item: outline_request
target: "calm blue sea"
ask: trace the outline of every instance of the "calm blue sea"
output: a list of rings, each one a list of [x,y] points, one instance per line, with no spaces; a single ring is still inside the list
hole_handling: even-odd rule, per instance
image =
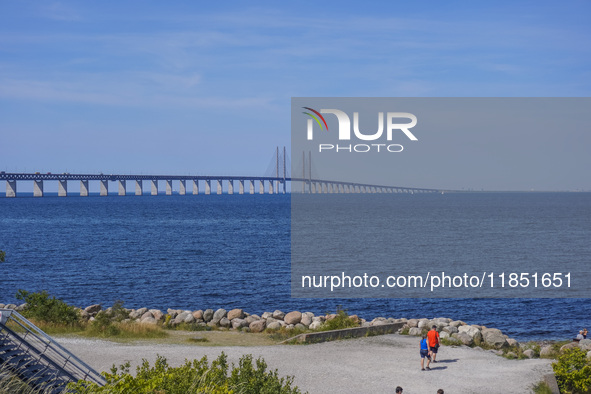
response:
[[[303,310],[321,313],[335,310],[340,305],[351,313],[370,319],[377,316],[396,317],[448,317],[499,328],[516,339],[571,339],[582,326],[591,328],[591,299],[290,299],[290,195],[230,195],[160,196],[56,197],[35,198],[24,196],[12,199],[0,197],[0,249],[7,252],[7,262],[0,264],[0,303],[16,302],[14,296],[18,289],[33,291],[45,290],[71,304],[85,306],[96,303],[110,305],[121,299],[127,307],[171,308],[190,309],[242,308],[251,313],[276,310]],[[419,195],[399,197],[413,198],[414,220],[428,222],[433,219],[433,204],[438,204],[447,217],[454,217],[454,208],[470,225],[477,226],[488,199],[503,200],[502,207],[534,207],[542,201],[544,209],[529,209],[531,223],[543,218],[543,222],[561,221],[563,227],[572,228],[573,236],[587,237],[591,245],[591,193],[475,193],[450,195],[439,200]],[[579,214],[572,217],[572,226],[564,226],[565,210],[577,206]],[[494,220],[497,215],[491,214],[486,220]],[[423,210],[421,204],[430,207]]]

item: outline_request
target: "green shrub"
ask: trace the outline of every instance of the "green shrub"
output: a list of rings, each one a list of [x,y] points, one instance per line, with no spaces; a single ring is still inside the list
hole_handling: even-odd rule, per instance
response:
[[[16,298],[23,301],[27,304],[22,313],[25,317],[38,321],[48,323],[55,323],[69,325],[79,325],[80,321],[80,316],[78,310],[73,306],[68,305],[63,301],[52,296],[50,297],[46,290],[44,291],[31,293],[21,289],[16,293]]]
[[[336,315],[333,319],[326,320],[319,330],[323,331],[327,331],[332,330],[343,329],[353,327],[357,327],[360,325],[351,319],[345,310],[339,309]]]
[[[552,366],[561,392],[568,393],[591,393],[591,362],[586,357],[586,353],[578,348],[567,349],[563,354],[559,356],[557,362],[553,363]]]
[[[118,393],[122,394],[149,393],[183,394],[187,393],[220,394],[238,393],[249,394],[300,394],[299,388],[291,386],[293,381],[292,377],[282,378],[278,377],[277,371],[267,371],[267,364],[260,358],[253,364],[252,355],[246,355],[241,358],[237,367],[233,364],[230,373],[226,355],[222,353],[210,366],[206,356],[199,360],[187,361],[179,367],[170,367],[164,357],[159,356],[152,367],[146,359],[137,368],[135,377],[129,373],[129,363],[111,369],[111,373],[103,373],[107,381],[106,385],[102,387],[83,381],[68,386],[71,393]]]
[[[6,253],[4,251],[0,250],[0,262],[4,262],[5,260]]]

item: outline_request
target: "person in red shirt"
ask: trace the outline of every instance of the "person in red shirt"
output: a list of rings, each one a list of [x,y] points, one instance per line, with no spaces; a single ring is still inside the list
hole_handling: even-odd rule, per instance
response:
[[[437,353],[440,343],[440,338],[439,334],[436,329],[437,327],[433,325],[431,330],[427,333],[427,337],[432,357],[432,362],[434,363],[438,362],[436,360]]]

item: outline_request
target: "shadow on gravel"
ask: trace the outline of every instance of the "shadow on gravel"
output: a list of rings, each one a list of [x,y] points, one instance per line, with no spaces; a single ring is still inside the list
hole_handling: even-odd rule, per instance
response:
[[[460,359],[447,359],[445,360],[437,360],[437,364],[442,363],[451,363],[456,362]]]
[[[438,370],[443,370],[449,368],[446,366],[440,366],[434,367],[436,366],[432,367],[431,366],[431,371]]]

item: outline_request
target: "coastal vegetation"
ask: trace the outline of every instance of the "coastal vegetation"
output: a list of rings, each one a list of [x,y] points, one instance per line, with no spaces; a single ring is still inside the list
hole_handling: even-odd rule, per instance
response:
[[[130,372],[130,363],[117,367],[113,366],[110,373],[103,373],[108,383],[103,387],[83,381],[69,385],[68,390],[73,393],[119,393],[123,394],[148,393],[154,393],[181,394],[195,392],[206,394],[228,394],[232,393],[255,394],[300,394],[298,386],[293,386],[293,377],[279,377],[277,370],[268,370],[266,362],[261,358],[253,361],[252,355],[246,355],[241,357],[237,365],[228,365],[227,356],[222,352],[220,356],[210,364],[205,356],[199,360],[187,361],[182,365],[178,367],[169,366],[166,359],[159,355],[152,367],[147,360],[143,360],[142,364],[137,367],[134,377]]]
[[[0,262],[4,262],[5,260],[6,253],[4,251],[0,250]]]
[[[558,385],[560,389],[561,393],[569,393],[578,394],[591,393],[591,360],[587,357],[586,352],[577,347],[566,350],[559,356],[557,361],[552,364]]]

